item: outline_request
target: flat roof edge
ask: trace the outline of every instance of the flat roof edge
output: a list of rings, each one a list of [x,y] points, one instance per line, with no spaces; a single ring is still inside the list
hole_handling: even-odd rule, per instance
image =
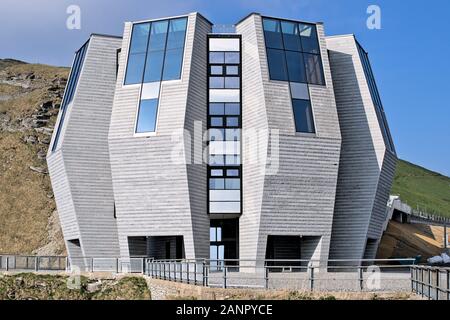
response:
[[[91,33],[90,37],[96,36],[100,37],[115,38],[119,39],[123,39],[123,37],[122,36],[112,35],[107,34],[95,33]]]

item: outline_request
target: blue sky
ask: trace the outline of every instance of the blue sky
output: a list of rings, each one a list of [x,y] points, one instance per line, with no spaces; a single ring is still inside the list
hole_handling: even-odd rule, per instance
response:
[[[447,78],[450,73],[450,18],[450,0],[411,1],[389,0],[285,0],[266,1],[262,0],[188,0],[184,1],[166,0],[151,1],[135,0],[120,1],[100,0],[96,1],[90,0],[0,0],[0,58],[14,58],[26,61],[66,66],[70,64],[75,50],[86,40],[90,33],[101,33],[121,35],[124,21],[129,21],[188,13],[194,11],[200,12],[215,24],[232,24],[251,12],[309,21],[323,21],[327,35],[354,33],[369,53],[399,157],[450,176],[450,83]],[[81,7],[81,30],[67,30],[66,25],[66,9],[71,3]],[[381,30],[370,30],[366,27],[367,7],[373,3],[381,8]]]

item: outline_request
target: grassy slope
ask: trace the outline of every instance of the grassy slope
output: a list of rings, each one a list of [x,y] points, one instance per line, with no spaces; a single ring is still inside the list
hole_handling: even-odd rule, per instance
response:
[[[415,209],[418,205],[422,210],[432,213],[450,217],[450,178],[410,163],[406,161],[400,160],[397,165],[397,170],[391,193],[396,195],[400,195],[402,201],[406,202]]]
[[[30,170],[29,166],[45,166],[45,161],[39,160],[36,155],[40,149],[46,152],[48,145],[24,144],[23,137],[32,135],[42,138],[46,137],[30,129],[23,132],[0,132],[0,253],[29,254],[34,250],[47,244],[48,240],[47,224],[55,206],[54,200],[46,196],[52,192],[48,175],[39,174]],[[18,123],[23,118],[31,115],[36,108],[48,98],[48,89],[54,79],[67,78],[68,69],[41,65],[36,65],[5,61],[0,62],[0,73],[14,75],[33,72],[36,77],[29,89],[9,84],[0,84],[0,95],[13,97],[7,100],[0,101],[0,113],[10,116],[11,122]],[[62,240],[57,245],[59,253],[64,253],[64,246]],[[55,115],[50,119],[50,127],[55,122],[57,110],[53,110]]]
[[[116,280],[102,280],[102,286],[97,290],[90,293],[87,289],[87,283],[96,281],[81,276],[81,285],[79,289],[69,289],[67,285],[68,277],[59,275],[39,275],[28,273],[26,274],[21,274],[5,276],[0,276],[0,300],[99,300],[150,300],[150,292],[147,286],[145,279],[141,277],[126,277]]]

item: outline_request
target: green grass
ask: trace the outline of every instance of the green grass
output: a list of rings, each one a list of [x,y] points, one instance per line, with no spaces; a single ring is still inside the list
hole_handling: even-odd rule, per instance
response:
[[[80,277],[80,287],[77,289],[70,289],[67,284],[69,279],[68,276],[58,275],[50,275],[27,273],[12,275],[0,275],[0,300],[150,300],[151,296],[146,281],[143,277],[124,277],[120,279],[103,279],[100,286],[96,291],[90,292],[87,290],[88,284],[97,281],[83,276]]]
[[[417,205],[422,210],[433,214],[450,217],[450,178],[426,169],[403,160],[399,160],[398,163],[391,194],[399,195],[401,199],[413,208],[417,209]]]

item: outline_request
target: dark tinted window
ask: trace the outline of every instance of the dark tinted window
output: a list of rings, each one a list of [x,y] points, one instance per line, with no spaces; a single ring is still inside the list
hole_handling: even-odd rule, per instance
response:
[[[311,133],[315,133],[314,123],[312,113],[311,105],[309,101],[305,100],[299,100],[293,99],[292,101],[293,107],[294,117],[296,129],[297,132]]]
[[[289,77],[289,81],[294,82],[299,82],[306,83],[307,81],[305,70],[305,66],[304,64],[302,52],[286,51],[286,58]]]
[[[287,50],[298,51],[302,51],[301,40],[299,34],[298,28],[298,24],[293,22],[282,21],[281,24],[283,36],[284,48]]]
[[[315,25],[305,24],[299,24],[300,34],[302,43],[303,51],[304,52],[312,53],[316,54],[320,54],[320,50],[318,42],[316,27]]]
[[[271,79],[276,80],[286,81],[288,80],[288,76],[286,68],[285,54],[283,50],[271,49],[267,49],[269,69]]]
[[[263,19],[263,23],[264,33],[266,45],[268,48],[283,49],[283,44],[281,30],[280,22],[278,20],[270,19],[265,19],[267,18]]]
[[[311,24],[299,23],[291,21],[263,18],[263,24],[270,75],[271,80],[278,80],[305,83],[324,85],[324,80],[316,24]],[[285,65],[283,68],[283,60]]]
[[[321,60],[320,56],[312,54],[307,54],[306,52],[303,56],[305,61],[307,78],[308,79],[308,83],[313,84],[324,85],[325,83],[323,73]]]

